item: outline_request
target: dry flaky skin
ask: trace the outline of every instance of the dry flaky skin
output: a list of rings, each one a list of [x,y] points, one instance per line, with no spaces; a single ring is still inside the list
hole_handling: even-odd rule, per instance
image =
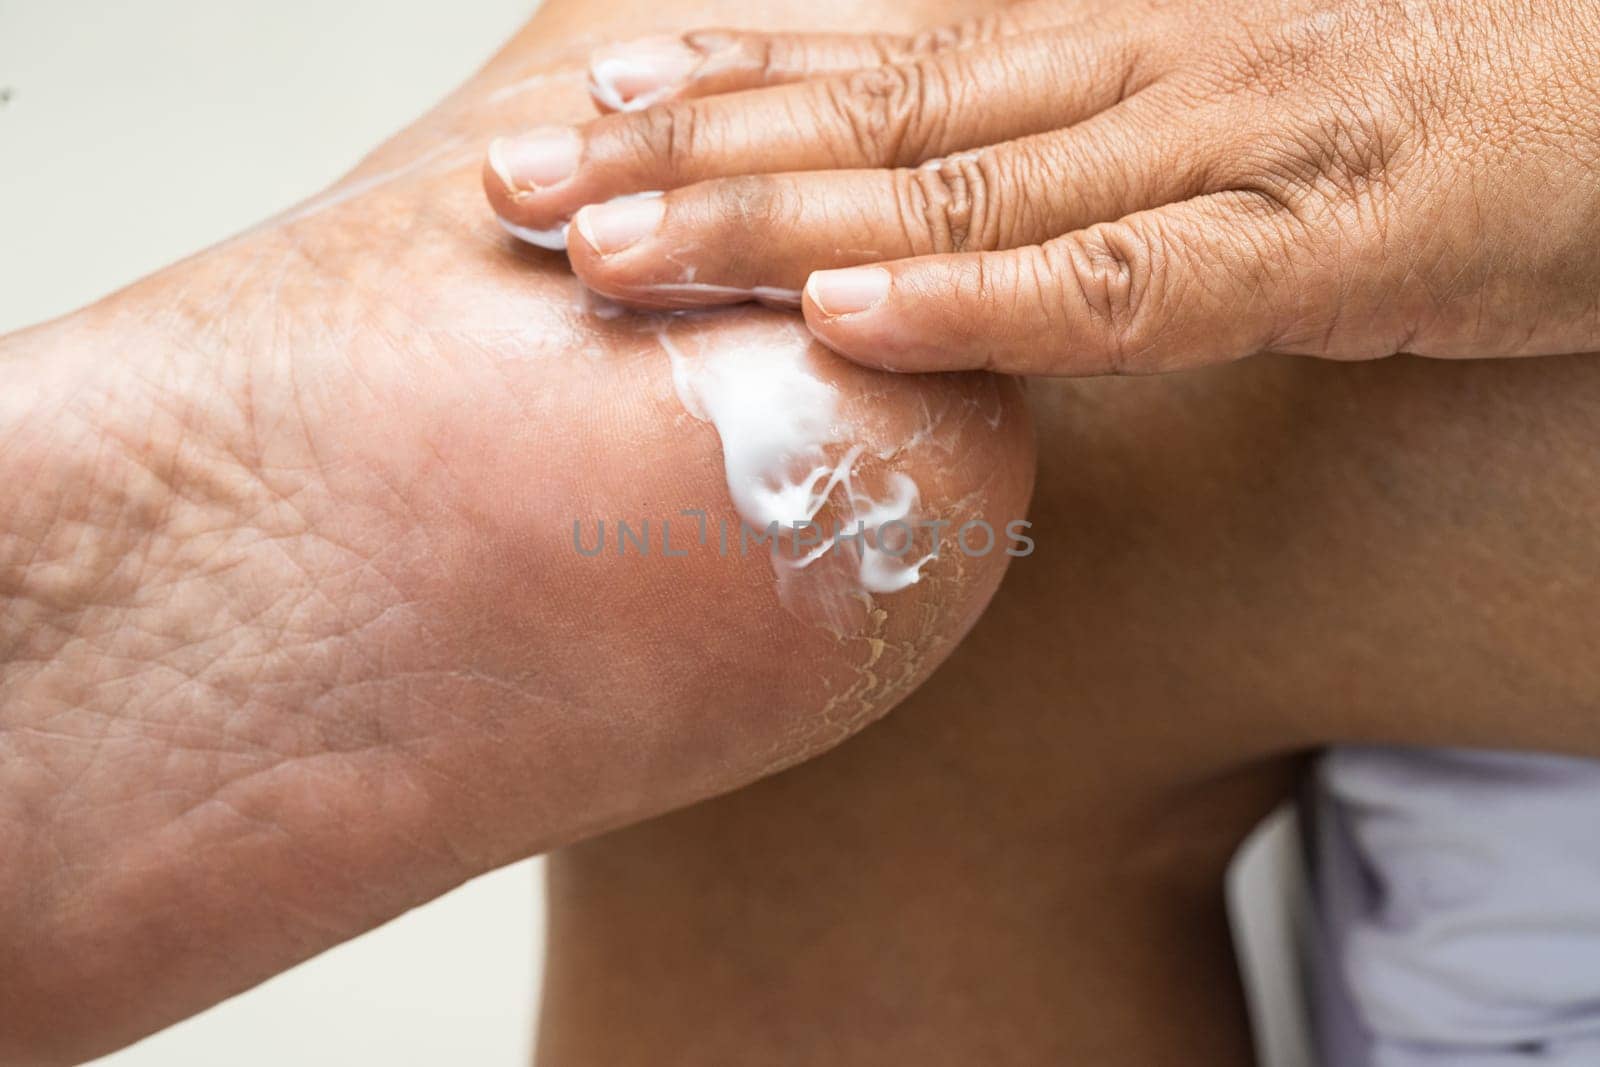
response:
[[[612,587],[533,552],[559,502],[654,511],[723,491],[714,433],[682,412],[651,342],[618,349],[541,256],[516,261],[452,167],[476,161],[491,131],[582,108],[582,53],[608,31],[589,4],[551,1],[536,30],[454,101],[372,157],[332,205],[172,271],[90,314],[6,343],[0,485],[53,488],[11,495],[0,519],[0,1060],[59,1062],[163,1024],[371,924],[498,860],[728,784],[822,744],[885,706],[856,692],[916,676],[921,665],[874,636],[817,654],[836,673],[804,715],[760,704],[719,719],[728,674],[698,667],[748,656],[773,634],[710,624],[771,591],[765,560],[738,571],[691,559],[668,592],[637,558],[618,562]],[[1592,358],[1432,366],[1401,360],[1357,368],[1272,359],[1167,379],[1035,385],[1030,397],[1043,444],[1034,532],[1041,542],[930,684],[850,744],[730,795],[561,851],[552,866],[552,947],[542,1041],[551,1064],[1242,1063],[1249,1055],[1217,889],[1226,856],[1291,783],[1296,753],[1334,741],[1537,746],[1600,755],[1596,545],[1600,367]],[[706,23],[872,29],[825,4],[674,8],[656,0],[613,11],[628,35]],[[988,578],[949,556],[913,598],[896,601],[897,644],[917,641],[964,591],[976,611]],[[593,444],[638,431],[679,451],[679,478],[650,480],[619,451],[577,452],[541,415]],[[994,454],[963,473],[958,452],[935,463],[1003,515]],[[889,29],[914,30],[975,12],[933,4],[896,6]],[[601,604],[636,587],[623,615],[664,617],[648,649]],[[647,678],[644,695],[584,691],[592,677]],[[559,365],[566,392],[529,387]],[[571,621],[570,630],[534,634],[539,619]]]
[[[1355,366],[1273,358],[1167,378],[1032,382],[1028,390],[1040,444],[1031,558],[1018,561],[969,638],[897,711],[824,756],[729,795],[559,851],[550,861],[551,924],[539,1060],[568,1067],[762,1063],[799,1067],[1002,1064],[1239,1065],[1253,1062],[1222,903],[1222,871],[1244,835],[1293,789],[1304,754],[1329,743],[1523,747],[1600,756],[1600,663],[1592,653],[1599,617],[1600,361],[1583,357],[1448,364],[1401,360]]]
[[[1006,556],[935,561],[921,585],[876,599],[862,632],[842,637],[780,608],[766,558],[580,556],[571,545],[573,521],[676,517],[687,508],[731,518],[716,433],[684,412],[655,334],[596,310],[558,257],[521,250],[496,227],[481,200],[475,163],[491,131],[586,110],[576,37],[556,53],[522,40],[440,109],[381,149],[331,194],[69,318],[8,338],[0,352],[12,387],[0,399],[0,483],[8,489],[0,549],[0,973],[0,1061],[67,1062],[113,1047],[191,1013],[500,863],[735,787],[838,742],[913,690],[975,620],[1000,578]],[[1016,388],[979,377],[889,379],[819,354],[821,373],[849,397],[870,450],[917,480],[928,514],[1003,524],[1025,514],[1032,469],[1031,429]],[[770,310],[735,314],[778,336],[794,329]],[[997,412],[931,427],[929,411]],[[695,323],[710,344],[721,326]]]

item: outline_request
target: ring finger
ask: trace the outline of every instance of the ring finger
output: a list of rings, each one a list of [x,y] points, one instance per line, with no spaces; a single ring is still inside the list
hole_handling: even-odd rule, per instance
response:
[[[1148,92],[1072,128],[1012,141],[913,168],[760,175],[698,183],[653,200],[631,200],[585,207],[577,214],[568,250],[575,270],[594,291],[635,306],[671,308],[731,303],[753,298],[797,303],[807,276],[816,270],[941,253],[998,250],[1037,244],[1086,226],[1209,191],[1208,151],[1223,135],[1217,124],[1194,114],[1175,133],[1153,134],[1170,108]]]

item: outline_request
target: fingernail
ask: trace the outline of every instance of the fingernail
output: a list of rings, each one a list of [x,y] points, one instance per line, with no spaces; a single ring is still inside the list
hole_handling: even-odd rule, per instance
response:
[[[531,191],[559,183],[571,177],[576,170],[581,149],[581,139],[576,131],[568,127],[543,127],[519,136],[496,139],[489,147],[489,163],[505,187],[513,191]]]
[[[574,222],[583,238],[599,253],[607,255],[620,251],[653,234],[659,226],[664,216],[664,205],[660,198],[641,199],[631,198],[585,207],[579,211]]]
[[[890,272],[878,267],[862,267],[846,269],[818,271],[811,274],[806,286],[814,304],[825,314],[833,317],[860,313],[868,310],[881,302],[888,293],[891,281]]]
[[[590,91],[600,101],[615,110],[625,111],[641,110],[663,99],[690,79],[705,57],[678,37],[651,37],[597,49],[590,58]]]

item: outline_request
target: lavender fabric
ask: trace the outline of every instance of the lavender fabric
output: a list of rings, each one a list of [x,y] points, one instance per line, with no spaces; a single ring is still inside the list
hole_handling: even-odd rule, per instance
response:
[[[1308,838],[1315,909],[1313,999],[1319,1042],[1326,1067],[1600,1067],[1600,763],[1572,758],[1458,750],[1343,748],[1326,753],[1317,767]]]

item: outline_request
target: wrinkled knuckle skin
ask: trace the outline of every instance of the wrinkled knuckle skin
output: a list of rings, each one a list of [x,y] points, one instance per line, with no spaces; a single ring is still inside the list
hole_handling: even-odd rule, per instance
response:
[[[927,56],[944,54],[994,42],[1006,35],[1006,19],[1001,15],[985,15],[919,32],[909,39],[908,56]],[[907,56],[895,56],[888,61],[896,61]]]
[[[881,166],[905,166],[922,161],[927,138],[924,123],[928,116],[940,113],[933,97],[935,77],[926,63],[909,63],[860,71],[827,84],[828,105],[840,119],[857,155]]]
[[[1391,184],[1413,152],[1411,107],[1394,94],[1362,95],[1334,90],[1329,92],[1329,99],[1308,116],[1304,137],[1308,160],[1321,180],[1348,194],[1370,191]]]
[[[684,173],[697,154],[697,143],[700,139],[700,110],[694,101],[669,102],[626,116],[626,130],[632,143],[628,147],[653,163],[655,169],[674,175]]]
[[[1405,57],[1393,56],[1385,64],[1391,71],[1379,85],[1351,77],[1352,64],[1370,61],[1373,38],[1393,26],[1395,35],[1403,33],[1403,16],[1389,0],[1362,7],[1381,22],[1381,28],[1342,12],[1266,24],[1253,15],[1228,20],[1231,31],[1199,66],[1212,100],[1236,113],[1264,116],[1245,121],[1251,136],[1235,155],[1259,167],[1259,181],[1244,179],[1239,184],[1267,195],[1297,213],[1322,201],[1383,191],[1415,152],[1415,110],[1404,97]]]
[[[901,222],[911,254],[957,253],[997,248],[1000,240],[993,190],[998,186],[989,173],[989,166],[981,158],[967,156],[935,161],[918,168],[896,172],[896,189]]]
[[[1156,368],[1148,366],[1155,338],[1148,309],[1157,304],[1168,257],[1161,240],[1147,237],[1123,222],[1093,226],[1080,238],[1049,247],[1056,251],[1053,275],[1058,279],[1065,308],[1062,314],[1072,330],[1071,342],[1090,344],[1109,374],[1135,373]]]
[[[788,79],[793,71],[804,69],[808,58],[799,49],[784,39],[769,37],[754,38],[740,41],[739,50],[742,54],[742,66],[756,73],[756,81],[762,85],[780,83]]]
[[[1303,222],[1350,213],[1353,207],[1362,217],[1379,214],[1382,203],[1410,171],[1414,156],[1401,123],[1379,107],[1339,106],[1313,108],[1298,121],[1272,134],[1256,138],[1229,157],[1225,179],[1229,187],[1261,195]]]

